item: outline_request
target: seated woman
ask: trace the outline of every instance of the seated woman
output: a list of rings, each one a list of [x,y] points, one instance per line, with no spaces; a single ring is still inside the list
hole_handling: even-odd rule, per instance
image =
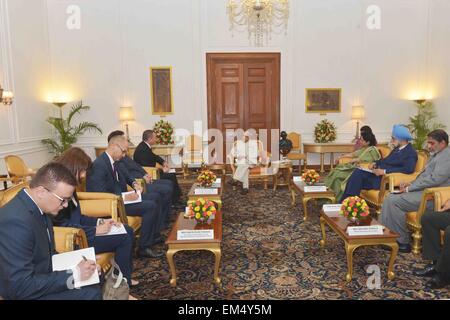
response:
[[[361,138],[363,147],[353,153],[344,155],[337,160],[345,157],[347,158],[351,158],[350,162],[337,165],[326,178],[325,181],[326,186],[334,191],[336,195],[336,199],[340,199],[342,196],[345,189],[348,178],[349,178],[354,170],[362,163],[371,163],[382,158],[376,146],[377,142],[375,136],[370,132],[362,132]]]
[[[362,138],[362,134],[365,132],[367,132],[373,134],[372,129],[368,126],[362,126],[360,130],[360,136],[355,142],[354,151],[360,150],[360,149],[364,147],[364,142]]]
[[[76,192],[75,192],[72,200],[53,220],[55,226],[79,228],[83,229],[86,234],[89,246],[94,247],[96,254],[110,252],[115,252],[115,260],[130,286],[134,286],[139,283],[131,279],[132,270],[133,266],[132,261],[133,229],[126,225],[124,226],[128,234],[112,235],[105,235],[111,230],[112,226],[119,224],[111,220],[102,220],[99,224],[99,219],[85,216],[81,213]],[[90,158],[81,148],[70,148],[54,161],[61,164],[70,170],[76,178],[79,184],[85,178],[86,174],[92,163]]]

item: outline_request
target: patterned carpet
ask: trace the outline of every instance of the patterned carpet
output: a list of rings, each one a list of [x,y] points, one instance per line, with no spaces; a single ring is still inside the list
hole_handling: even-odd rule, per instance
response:
[[[412,271],[416,268],[424,266],[421,258],[412,254],[399,254],[396,261],[395,272],[397,276],[394,281],[388,281],[386,275],[389,252],[377,247],[360,248],[355,251],[353,280],[349,285],[344,281],[347,269],[343,242],[327,228],[327,246],[323,249],[318,245],[321,238],[318,207],[311,207],[310,221],[304,222],[302,210],[299,204],[293,209],[290,205],[290,199],[286,188],[280,188],[275,192],[271,190],[264,191],[262,186],[252,185],[250,193],[244,196],[228,187],[224,197],[222,261],[220,275],[223,283],[218,287],[212,283],[214,259],[213,254],[206,252],[180,252],[175,255],[178,277],[178,285],[175,289],[169,285],[170,273],[166,259],[136,259],[134,277],[142,283],[137,288],[133,288],[131,293],[140,299],[148,300],[167,299],[354,299],[450,299],[450,289],[432,291],[425,288],[425,280],[413,276]],[[366,271],[370,265],[378,265],[381,271],[381,289],[369,289],[367,283],[370,276]],[[185,194],[192,183],[186,183],[182,188]]]

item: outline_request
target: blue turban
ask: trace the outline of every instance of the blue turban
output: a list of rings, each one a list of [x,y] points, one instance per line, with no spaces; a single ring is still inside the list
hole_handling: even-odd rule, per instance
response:
[[[413,139],[410,132],[408,128],[402,125],[398,124],[393,126],[392,136],[396,139],[399,140],[409,141]]]

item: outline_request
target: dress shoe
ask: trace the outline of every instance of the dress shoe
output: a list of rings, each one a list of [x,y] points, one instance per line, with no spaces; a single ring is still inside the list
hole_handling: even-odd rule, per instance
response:
[[[411,251],[411,245],[409,243],[405,244],[399,243],[398,241],[399,250],[397,250],[401,253],[410,253]]]
[[[413,271],[413,274],[418,277],[431,277],[435,275],[436,273],[435,267],[434,264],[430,263],[422,269]]]
[[[160,253],[156,252],[153,250],[149,248],[145,248],[147,249],[140,250],[138,253],[138,257],[143,258],[159,258],[163,256],[163,254],[161,251]]]
[[[238,186],[238,182],[236,180],[232,179],[233,180],[229,180],[227,183],[230,185],[236,187],[234,186]]]
[[[249,193],[249,189],[248,188],[244,188],[243,190],[242,188],[241,194],[244,195],[248,194]]]
[[[450,281],[441,274],[440,273],[436,273],[436,275],[426,283],[426,287],[430,288],[431,289],[440,289],[445,287],[450,284]]]
[[[161,244],[165,243],[164,242],[164,241],[161,236],[160,236],[156,238],[153,242],[154,245]]]

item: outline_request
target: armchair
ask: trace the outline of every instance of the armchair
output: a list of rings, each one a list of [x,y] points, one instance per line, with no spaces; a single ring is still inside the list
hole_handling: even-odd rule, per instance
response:
[[[10,155],[5,157],[5,162],[8,174],[13,183],[19,183],[24,182],[30,177],[35,176],[36,170],[29,168],[25,163],[19,156]]]
[[[203,149],[202,140],[200,136],[195,135],[191,135],[186,138],[185,146],[183,150],[183,158],[182,162],[183,172],[183,177],[185,178],[189,176],[189,165],[195,164],[203,166],[204,162],[203,155]]]
[[[414,173],[410,174],[395,173],[387,174],[383,177],[381,183],[380,190],[361,190],[361,197],[366,200],[368,204],[372,206],[376,210],[378,217],[381,213],[381,208],[385,197],[397,187],[399,187],[401,183],[406,183],[414,181],[420,173],[424,168],[426,164],[428,157],[426,153],[421,150],[418,154],[418,158],[415,169]]]
[[[406,219],[406,223],[408,227],[412,232],[413,243],[412,248],[412,252],[415,254],[420,254],[422,246],[421,244],[422,236],[421,218],[425,213],[427,209],[427,201],[434,201],[434,210],[438,211],[441,207],[450,197],[450,187],[438,187],[436,188],[429,188],[424,190],[421,201],[418,211],[412,212],[407,213]],[[443,240],[444,233],[442,230],[442,242]]]
[[[299,163],[298,168],[300,174],[301,172],[301,161],[303,161],[304,166],[304,170],[306,170],[307,166],[307,158],[306,154],[302,153],[301,135],[295,132],[290,132],[287,137],[292,143],[292,149],[290,153],[287,156],[288,159],[294,161],[299,161]]]
[[[270,170],[271,163],[270,159],[272,154],[265,150],[262,143],[259,139],[257,142],[258,146],[258,153],[259,153],[257,166],[249,170],[249,180],[262,180],[264,184],[264,189],[267,190],[268,186],[268,181],[270,177],[274,177],[278,172],[277,168],[273,170]],[[236,157],[230,154],[226,156],[228,161],[229,161],[233,175],[234,176],[236,169]],[[237,141],[233,142],[233,147],[236,147]]]

